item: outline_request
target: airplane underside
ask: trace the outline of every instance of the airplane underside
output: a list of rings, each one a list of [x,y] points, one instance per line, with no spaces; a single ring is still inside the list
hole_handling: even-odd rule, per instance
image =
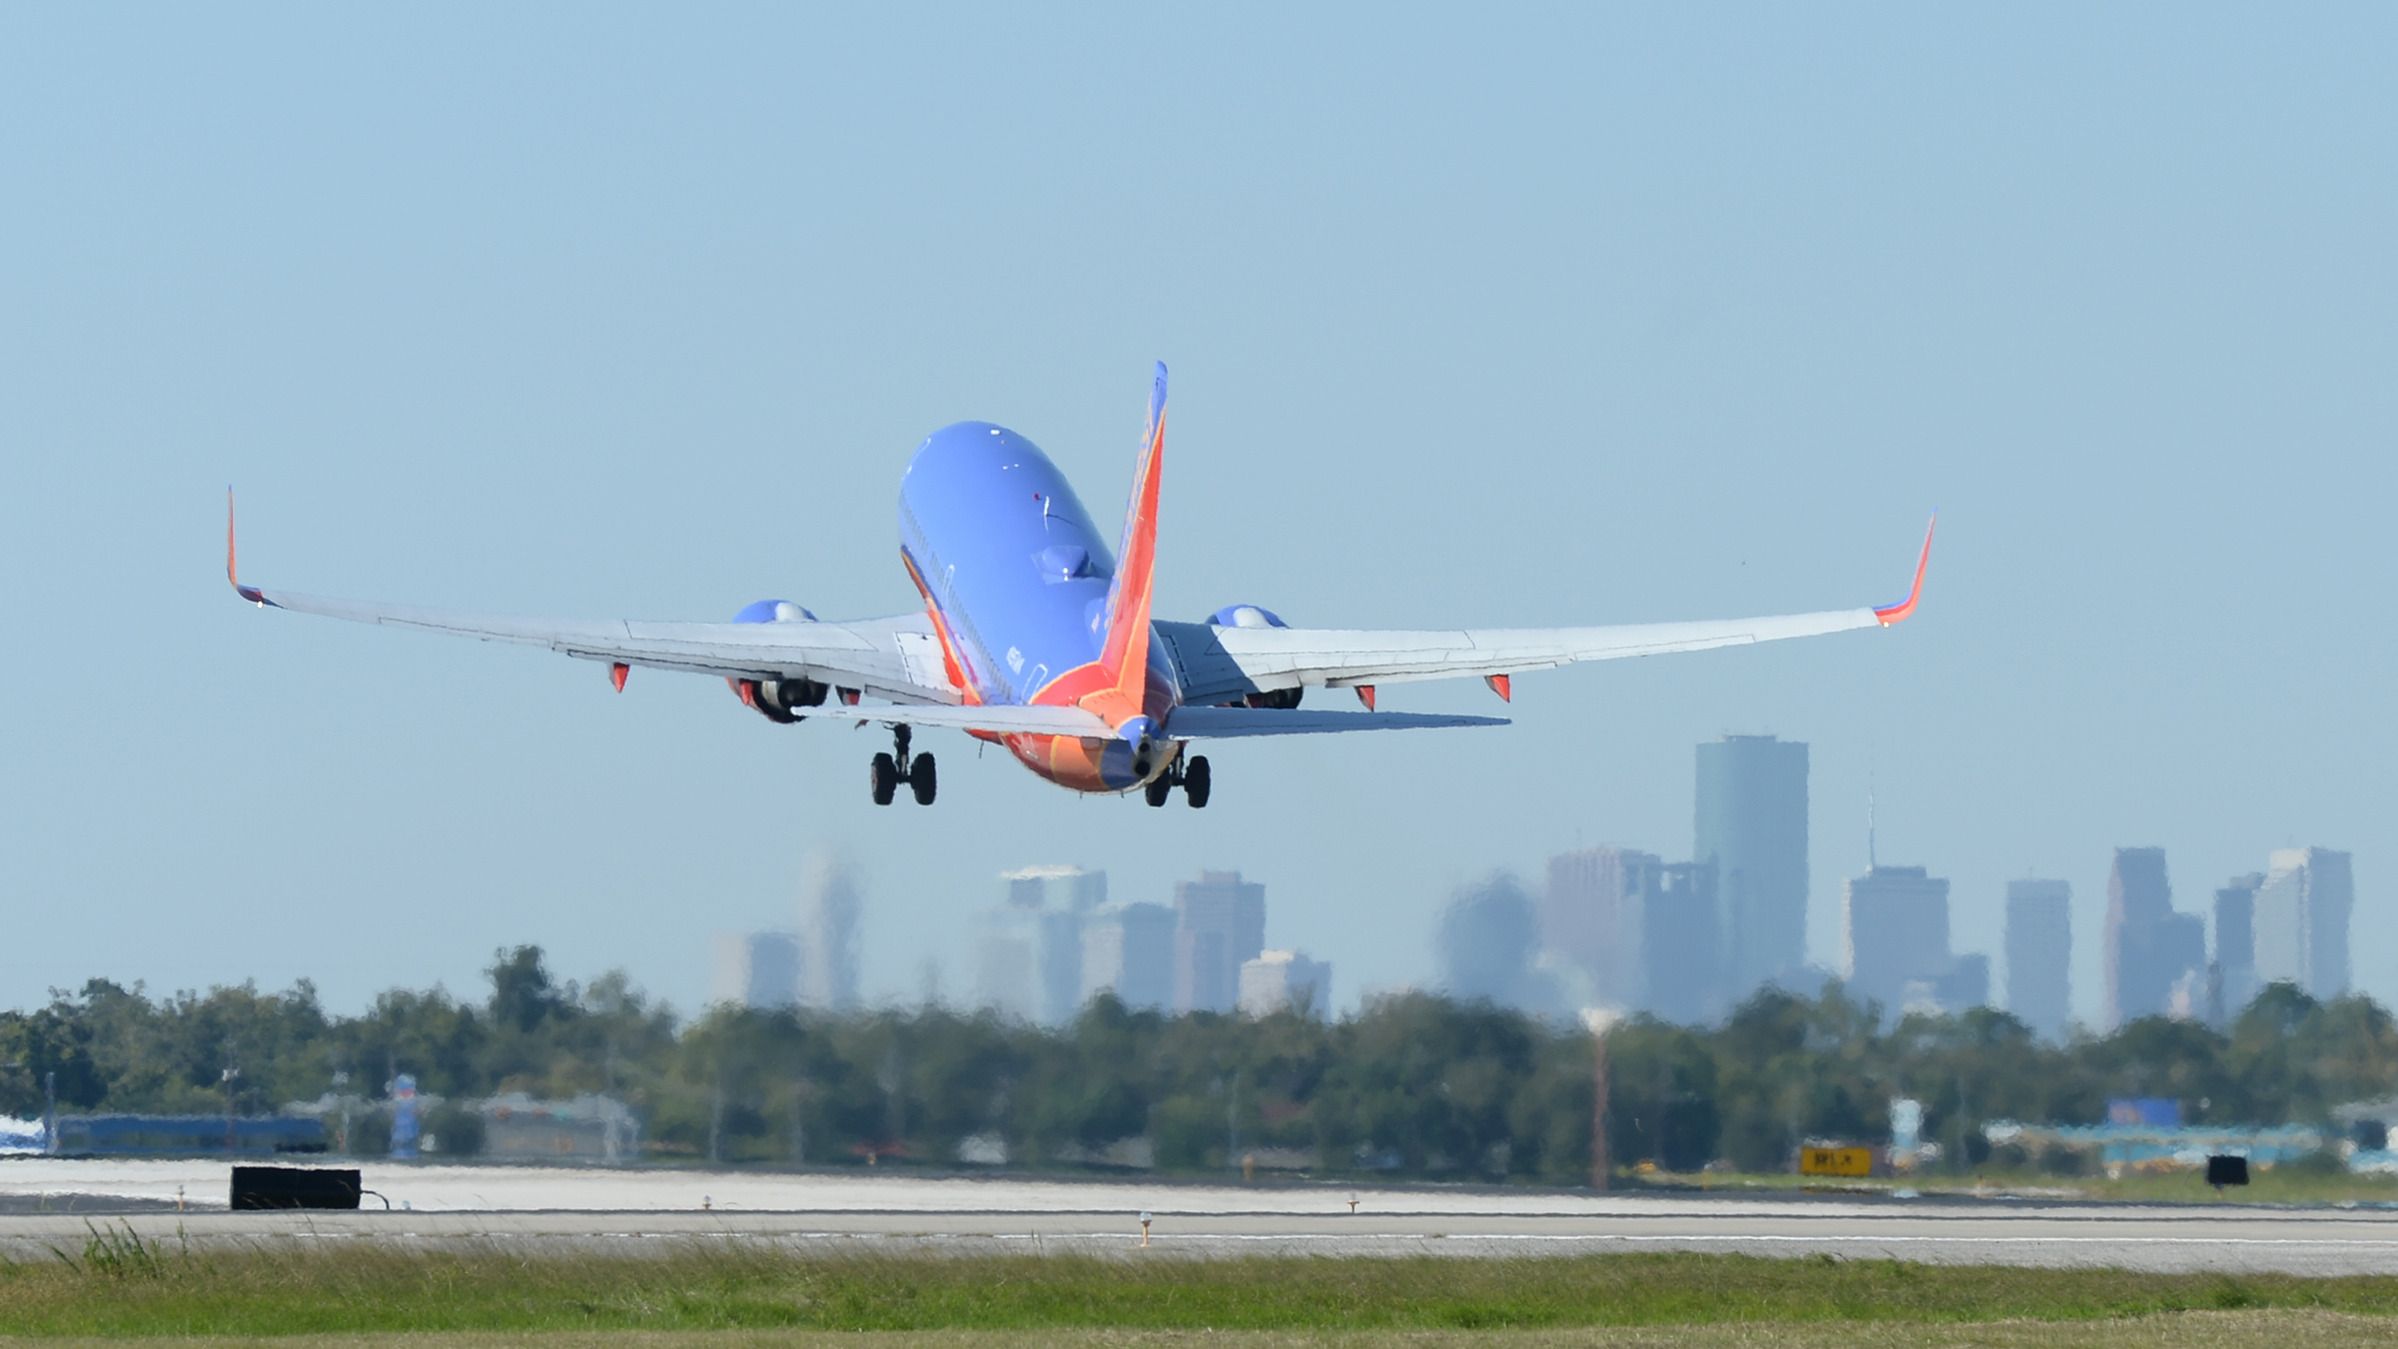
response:
[[[1178,787],[1191,807],[1204,808],[1211,796],[1212,776],[1206,756],[1186,754],[1183,742],[1167,742],[1170,748],[1151,762],[1138,765],[1129,760],[1126,742],[1056,735],[1014,734],[993,737],[1029,770],[1045,780],[1073,791],[1091,794],[1123,794],[1139,788],[1150,807],[1163,807]],[[931,805],[937,797],[937,764],[933,754],[913,752],[911,726],[900,723],[893,725],[893,750],[877,753],[870,762],[870,795],[876,805],[892,805],[903,785],[919,805]]]

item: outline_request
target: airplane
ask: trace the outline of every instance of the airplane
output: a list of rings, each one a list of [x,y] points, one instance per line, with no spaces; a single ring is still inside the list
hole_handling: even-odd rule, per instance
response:
[[[1562,628],[1382,630],[1294,627],[1258,604],[1232,604],[1195,623],[1151,615],[1166,414],[1167,367],[1156,365],[1143,446],[1118,547],[1111,552],[1064,476],[1033,442],[1003,426],[968,420],[935,431],[918,446],[900,482],[900,557],[922,607],[896,616],[832,623],[787,600],[758,600],[724,623],[512,618],[307,596],[243,583],[236,568],[232,491],[228,489],[227,581],[253,606],[546,648],[606,665],[619,694],[633,666],[722,676],[743,705],[778,725],[828,719],[887,725],[894,743],[870,761],[871,800],[888,806],[904,784],[919,805],[937,796],[936,756],[913,751],[912,728],[949,728],[1004,747],[1037,776],[1079,793],[1131,794],[1162,807],[1178,788],[1190,807],[1206,807],[1213,787],[1209,762],[1192,744],[1251,737],[1508,724],[1504,717],[1379,711],[1376,691],[1386,684],[1477,676],[1507,702],[1515,675],[1587,661],[1682,652],[1897,625],[1919,604],[1937,516],[1927,529],[1907,598],[1891,605],[1747,619]],[[1300,707],[1308,690],[1351,689],[1363,711]]]

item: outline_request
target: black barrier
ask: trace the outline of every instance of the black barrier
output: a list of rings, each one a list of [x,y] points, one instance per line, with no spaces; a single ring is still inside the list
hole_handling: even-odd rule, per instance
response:
[[[279,1166],[236,1166],[232,1168],[230,1207],[234,1210],[334,1209],[355,1210],[360,1206],[361,1172],[356,1169],[285,1167]]]
[[[2217,1155],[2208,1157],[2206,1178],[2209,1185],[2218,1188],[2230,1185],[2246,1186],[2249,1182],[2248,1158],[2244,1156]]]

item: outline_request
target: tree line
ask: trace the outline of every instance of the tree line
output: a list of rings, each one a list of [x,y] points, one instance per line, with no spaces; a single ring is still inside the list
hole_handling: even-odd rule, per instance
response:
[[[1021,1167],[1085,1163],[1137,1137],[1161,1170],[1204,1172],[1262,1153],[1316,1170],[1572,1184],[1589,1176],[1598,1044],[1583,1026],[1421,992],[1384,996],[1339,1021],[1136,1011],[1102,995],[1066,1027],[1044,1028],[940,1006],[833,1013],[717,1007],[685,1020],[614,972],[580,985],[553,979],[537,946],[495,952],[488,995],[472,1003],[441,991],[388,990],[356,1016],[328,1013],[307,981],[275,993],[248,984],[161,996],[97,979],[34,1010],[0,1012],[0,1114],[40,1115],[48,1078],[60,1112],[261,1113],[339,1093],[379,1098],[400,1073],[452,1104],[514,1090],[549,1099],[604,1092],[634,1107],[651,1156],[791,1166],[903,1161],[953,1167],[970,1139]],[[2398,1032],[2387,1009],[2360,995],[2319,1002],[2287,984],[2270,986],[2226,1028],[2156,1017],[2051,1044],[1997,1009],[1885,1019],[1831,985],[1815,997],[1764,989],[1712,1028],[1633,1018],[1607,1030],[1608,1146],[1612,1162],[1686,1172],[1719,1160],[1742,1170],[1781,1170],[1807,1141],[1887,1142],[1890,1098],[1914,1097],[1949,1167],[1983,1165],[1986,1120],[2096,1124],[2111,1097],[2174,1097],[2192,1124],[2326,1124],[2335,1105],[2398,1094]]]

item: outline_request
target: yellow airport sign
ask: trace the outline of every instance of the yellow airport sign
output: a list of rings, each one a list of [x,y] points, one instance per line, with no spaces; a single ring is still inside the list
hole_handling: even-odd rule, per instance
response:
[[[1808,1147],[1801,1150],[1799,1170],[1801,1174],[1846,1177],[1868,1177],[1872,1170],[1872,1153],[1870,1149],[1859,1147],[1838,1148]]]

